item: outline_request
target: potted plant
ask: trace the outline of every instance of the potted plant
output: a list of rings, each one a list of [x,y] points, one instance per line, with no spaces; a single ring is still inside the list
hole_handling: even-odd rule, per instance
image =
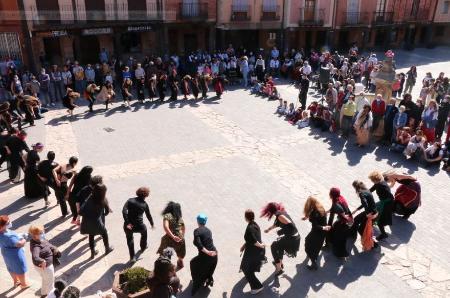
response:
[[[118,298],[144,298],[150,296],[150,291],[147,286],[147,280],[149,276],[150,272],[144,268],[140,267],[132,267],[120,272],[116,272],[114,278],[112,289]]]

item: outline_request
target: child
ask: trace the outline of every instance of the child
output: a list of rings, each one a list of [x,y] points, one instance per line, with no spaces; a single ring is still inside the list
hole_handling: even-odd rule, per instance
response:
[[[297,121],[296,124],[299,129],[301,128],[308,127],[309,125],[309,121],[308,112],[303,110],[301,120]]]
[[[285,115],[287,110],[288,110],[288,108],[287,101],[284,101],[282,105],[277,109],[277,113],[281,116],[281,115]],[[280,99],[280,103],[282,100],[283,99]]]
[[[294,117],[295,113],[295,107],[293,103],[290,103],[288,109],[285,113],[286,117],[286,120],[290,120]]]

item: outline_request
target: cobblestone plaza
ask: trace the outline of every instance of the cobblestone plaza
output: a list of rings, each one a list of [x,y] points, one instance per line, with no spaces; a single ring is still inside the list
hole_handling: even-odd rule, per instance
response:
[[[13,221],[13,229],[24,233],[32,222],[45,225],[47,238],[62,251],[62,261],[55,274],[81,289],[83,297],[94,296],[97,290],[110,290],[114,273],[127,267],[128,255],[121,212],[124,202],[131,197],[139,186],[149,186],[152,192],[148,201],[155,223],[155,230],[149,230],[149,248],[140,257],[136,265],[152,269],[163,232],[161,212],[167,202],[173,200],[181,204],[186,225],[187,262],[198,253],[192,242],[192,232],[196,226],[195,217],[200,211],[209,215],[208,223],[220,256],[215,276],[216,284],[207,292],[199,293],[198,297],[247,297],[249,288],[239,268],[240,261],[239,252],[245,228],[244,211],[248,208],[258,211],[269,201],[282,201],[299,229],[302,240],[299,256],[286,260],[285,274],[275,281],[272,264],[266,264],[258,275],[266,287],[260,297],[358,297],[365,295],[380,297],[450,297],[450,243],[446,211],[450,210],[449,175],[437,168],[421,168],[416,163],[375,144],[359,148],[331,133],[324,133],[308,128],[299,130],[274,114],[277,102],[250,95],[248,90],[232,88],[220,100],[213,97],[202,101],[178,101],[164,104],[134,103],[129,110],[117,103],[106,113],[100,104],[94,114],[84,114],[84,106],[77,109],[73,118],[68,118],[64,109],[52,109],[33,128],[29,128],[29,145],[38,141],[45,143],[45,151],[54,150],[59,163],[66,162],[71,155],[79,156],[80,166],[92,165],[95,173],[104,177],[112,210],[106,221],[114,251],[105,257],[100,253],[94,260],[90,261],[87,238],[79,234],[79,230],[70,224],[70,217],[62,219],[54,196],[50,207],[45,209],[43,200],[34,201],[23,198],[23,185],[9,184],[5,170],[0,175],[0,214],[9,214]],[[321,252],[319,271],[310,272],[305,267],[304,238],[311,228],[309,222],[302,221],[303,205],[309,195],[316,194],[328,209],[330,204],[327,193],[330,187],[340,187],[352,210],[360,204],[350,184],[356,178],[369,183],[367,176],[373,170],[385,171],[391,169],[416,176],[422,185],[422,207],[407,221],[395,217],[390,232],[391,236],[381,243],[381,250],[365,253],[357,242],[348,261],[343,264],[328,251]],[[435,74],[449,71],[449,47],[396,53],[398,72],[417,64],[419,81],[429,71]],[[28,274],[33,286],[26,291],[10,290],[10,279],[4,264],[0,262],[0,297],[34,297],[40,285],[39,277],[32,267]],[[293,85],[279,85],[283,99],[296,102],[298,91]],[[178,273],[185,290],[189,289],[190,273],[188,266]],[[277,236],[263,233],[263,242],[270,244]],[[258,219],[262,230],[273,223]],[[186,290],[179,297],[190,297],[190,291]],[[412,95],[419,92],[417,84]],[[25,252],[30,257],[28,244]]]

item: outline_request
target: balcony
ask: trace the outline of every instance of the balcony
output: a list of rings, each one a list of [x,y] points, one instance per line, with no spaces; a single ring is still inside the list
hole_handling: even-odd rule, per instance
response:
[[[177,16],[177,20],[180,20],[199,21],[208,19],[208,3],[179,3],[178,11]]]
[[[342,14],[341,26],[346,27],[359,27],[368,26],[369,24],[369,14],[366,12],[346,12]]]
[[[280,14],[280,6],[267,6],[263,5],[261,11],[261,21],[278,21],[281,19]]]
[[[414,14],[405,13],[404,20],[407,22],[429,22],[430,20],[429,16],[430,14],[430,10],[428,9],[420,9]]]
[[[386,25],[393,24],[394,22],[394,13],[392,12],[377,11],[373,13],[373,17],[372,21],[373,25]]]
[[[250,21],[251,17],[250,11],[251,11],[250,6],[248,5],[234,5],[232,6],[231,21],[244,22]]]
[[[300,8],[300,15],[299,26],[304,27],[320,27],[324,25],[325,13],[325,9],[318,9],[317,11],[313,8]]]

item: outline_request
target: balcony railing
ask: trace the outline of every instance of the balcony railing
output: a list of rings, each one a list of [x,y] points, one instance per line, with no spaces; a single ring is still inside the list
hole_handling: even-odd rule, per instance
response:
[[[178,20],[204,20],[208,18],[208,3],[180,3],[179,5],[177,17]]]
[[[394,13],[392,12],[379,11],[375,11],[373,14],[373,16],[372,23],[376,25],[383,25],[392,24],[394,21]]]
[[[73,27],[79,27],[84,24],[89,23],[101,25],[107,23],[113,23],[122,22],[126,23],[131,22],[141,22],[162,20],[162,13],[156,9],[152,10],[134,10],[124,11],[124,14],[120,15],[116,13],[111,16],[108,16],[106,11],[87,11],[79,12],[77,18],[77,14],[72,15],[72,18],[63,18],[63,13],[58,10],[46,11],[37,11],[36,17],[32,14],[28,14],[27,17],[28,21],[31,21],[34,27],[40,27],[39,29],[70,26]]]
[[[323,26],[325,17],[325,9],[320,9],[316,10],[312,8],[300,8],[300,15],[299,26]]]
[[[261,21],[277,21],[281,19],[280,14],[280,6],[275,6],[277,5],[271,6],[264,5],[262,6],[261,15]]]
[[[231,21],[250,21],[251,17],[250,16],[250,6],[248,5],[234,5],[232,6]]]
[[[404,19],[408,22],[425,22],[429,21],[430,10],[428,9],[420,9],[414,14],[405,13]]]
[[[342,14],[342,19],[341,24],[342,26],[353,27],[364,26],[369,25],[369,14],[366,12],[346,12]]]

